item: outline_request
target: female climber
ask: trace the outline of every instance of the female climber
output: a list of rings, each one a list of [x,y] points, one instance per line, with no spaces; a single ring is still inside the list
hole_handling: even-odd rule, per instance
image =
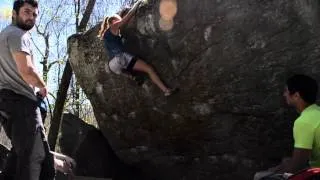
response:
[[[121,37],[120,32],[120,28],[129,22],[129,20],[133,17],[141,2],[142,1],[138,0],[126,15],[122,18],[118,15],[114,15],[108,18],[105,18],[101,25],[101,27],[98,36],[101,40],[104,40],[105,47],[108,52],[110,61],[109,62],[109,66],[110,70],[116,74],[120,75],[122,73],[127,74],[133,71],[138,71],[143,72],[148,74],[153,83],[157,85],[163,92],[165,96],[169,96],[175,92],[175,89],[171,89],[166,86],[160,79],[153,68],[142,60],[133,55],[128,53],[124,51],[124,46]]]

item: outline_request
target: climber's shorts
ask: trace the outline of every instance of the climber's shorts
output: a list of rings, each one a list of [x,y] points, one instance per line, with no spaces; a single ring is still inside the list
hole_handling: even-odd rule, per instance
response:
[[[124,52],[124,53],[119,54],[114,57],[109,63],[109,67],[111,71],[118,75],[121,74],[122,71],[125,70],[129,72],[131,72],[132,71],[135,64],[137,60],[138,59],[134,56],[128,53]]]

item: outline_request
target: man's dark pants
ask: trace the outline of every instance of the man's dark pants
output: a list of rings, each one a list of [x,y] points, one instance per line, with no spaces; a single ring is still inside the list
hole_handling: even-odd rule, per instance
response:
[[[41,171],[45,170],[50,172],[54,172],[53,161],[53,157],[48,155],[48,144],[45,140],[42,130],[43,128],[36,122],[41,122],[41,117],[39,109],[37,106],[37,102],[30,99],[22,95],[17,94],[9,90],[0,90],[0,117],[4,129],[7,135],[10,139],[14,150],[14,154],[16,157],[16,166],[14,174],[14,180],[39,180],[41,175],[41,180],[48,180],[52,178],[44,178]]]

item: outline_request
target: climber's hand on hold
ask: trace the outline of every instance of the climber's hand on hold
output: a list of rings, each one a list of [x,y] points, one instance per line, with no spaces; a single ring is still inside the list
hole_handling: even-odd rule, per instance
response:
[[[119,28],[128,23],[131,18],[136,14],[137,9],[138,9],[141,2],[141,0],[138,0],[129,11],[122,19],[122,20],[119,21],[113,24],[112,27]]]

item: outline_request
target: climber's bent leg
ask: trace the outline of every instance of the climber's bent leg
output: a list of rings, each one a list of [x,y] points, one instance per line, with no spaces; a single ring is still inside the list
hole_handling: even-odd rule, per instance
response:
[[[137,60],[137,58],[130,54],[125,52],[117,55],[109,61],[109,67],[112,72],[118,75],[119,75],[125,72],[127,74],[131,74],[133,67],[135,64]]]
[[[147,73],[150,78],[154,84],[156,84],[165,94],[165,96],[168,96],[174,93],[176,91],[170,89],[164,85],[164,84],[156,73],[154,69],[149,65],[142,60],[137,58],[130,54],[125,52],[121,54],[120,54],[112,59],[109,63],[109,67],[112,72],[119,75],[125,71],[125,72],[132,73],[132,71],[138,71],[142,72]]]
[[[133,70],[144,72],[148,74],[153,83],[157,85],[163,92],[168,92],[169,90],[160,79],[159,77],[151,66],[147,64],[143,61],[139,59],[138,59],[134,65],[133,68]]]

